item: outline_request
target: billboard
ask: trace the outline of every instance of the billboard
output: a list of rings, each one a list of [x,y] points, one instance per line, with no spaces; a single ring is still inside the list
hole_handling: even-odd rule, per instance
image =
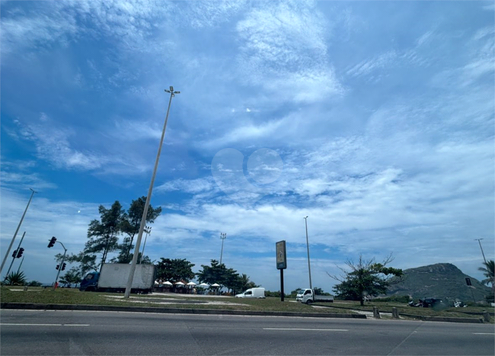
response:
[[[287,267],[286,252],[286,242],[287,241],[283,240],[282,241],[276,242],[276,261],[277,269],[286,269]]]

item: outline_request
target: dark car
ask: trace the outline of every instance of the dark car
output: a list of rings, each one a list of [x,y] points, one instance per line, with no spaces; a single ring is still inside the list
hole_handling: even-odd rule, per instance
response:
[[[422,300],[419,301],[421,302],[423,307],[427,308],[430,307],[434,307],[444,302],[440,299],[432,298],[426,298]]]

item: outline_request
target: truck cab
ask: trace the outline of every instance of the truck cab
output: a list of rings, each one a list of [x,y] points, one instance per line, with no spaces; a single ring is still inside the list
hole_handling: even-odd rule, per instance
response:
[[[99,277],[100,273],[98,272],[90,272],[81,280],[79,290],[82,291],[96,291],[98,284]]]

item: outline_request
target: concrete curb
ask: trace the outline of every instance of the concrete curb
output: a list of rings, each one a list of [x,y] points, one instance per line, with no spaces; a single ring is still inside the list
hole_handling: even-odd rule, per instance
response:
[[[170,308],[148,307],[135,307],[113,306],[76,305],[52,304],[15,303],[0,303],[0,309],[16,309],[39,310],[78,310],[101,311],[119,311],[130,312],[153,313],[170,313],[189,314],[232,315],[267,316],[281,316],[304,317],[331,318],[345,318],[366,319],[366,315],[354,314],[335,314],[327,313],[323,314],[315,313],[272,312],[250,311],[211,309],[190,309]]]
[[[421,316],[410,314],[400,313],[400,316],[404,316],[424,321],[435,321],[446,322],[467,323],[484,323],[483,318],[476,319],[472,318],[461,318],[445,317],[425,316]]]

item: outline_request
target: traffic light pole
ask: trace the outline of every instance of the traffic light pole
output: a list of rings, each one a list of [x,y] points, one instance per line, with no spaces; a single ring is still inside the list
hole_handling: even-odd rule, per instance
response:
[[[0,267],[0,273],[2,271],[11,249],[16,237],[19,230],[22,224],[24,218],[28,209],[34,194],[36,193],[33,189],[29,188],[32,192],[32,193],[21,219],[12,239],[9,246],[7,250],[4,258]]]
[[[23,240],[26,233],[27,232],[24,232],[17,248],[14,252],[11,264],[10,265],[5,276],[5,280],[6,279],[12,267],[14,262],[17,257],[17,255],[21,246]]]
[[[54,290],[56,289],[60,272],[62,270],[66,255],[67,250],[64,245],[59,241],[55,241],[61,244],[64,249],[64,254],[62,260],[62,261],[59,266],[59,267],[55,281],[54,286]]]

